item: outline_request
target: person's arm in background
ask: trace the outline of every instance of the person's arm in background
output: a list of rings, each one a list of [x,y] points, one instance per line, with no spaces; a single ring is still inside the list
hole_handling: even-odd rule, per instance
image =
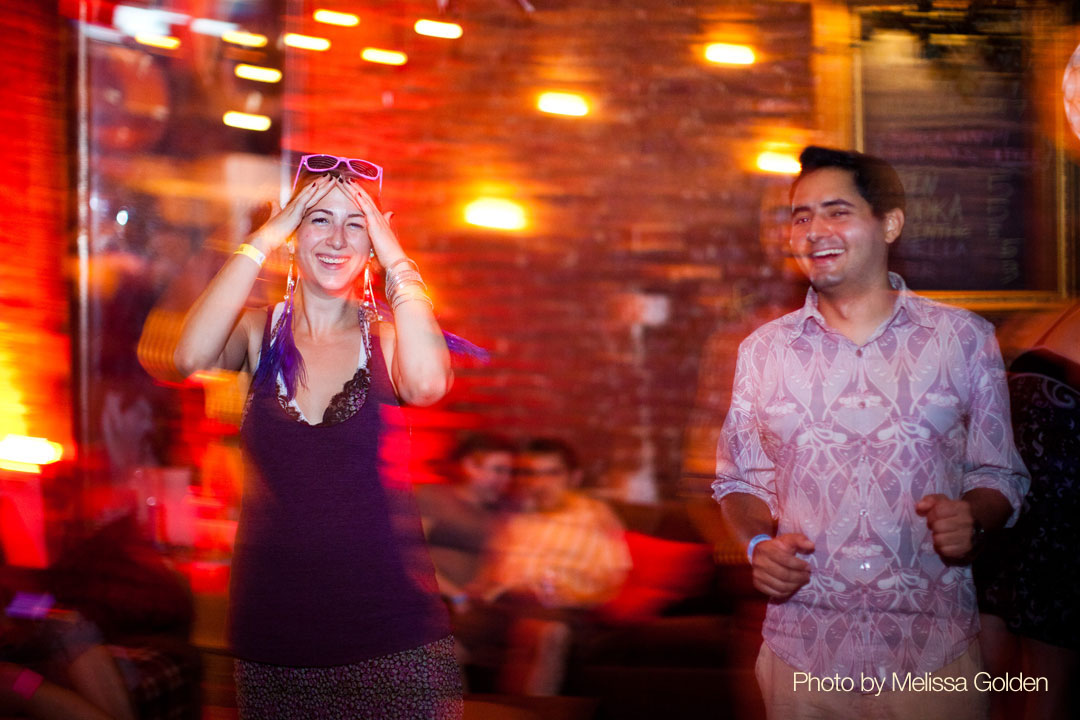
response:
[[[31,670],[11,663],[0,662],[0,713],[32,718],[36,720],[115,720],[114,716],[109,715],[73,691],[45,679]]]
[[[68,611],[51,611],[45,619],[28,621],[43,624],[44,639],[34,641],[48,644],[51,672],[62,673],[62,677],[43,677],[32,670],[13,663],[0,662],[0,713],[18,713],[42,720],[135,720],[135,714],[127,688],[119,669],[96,627],[76,613]],[[33,637],[37,639],[41,631],[35,631]]]

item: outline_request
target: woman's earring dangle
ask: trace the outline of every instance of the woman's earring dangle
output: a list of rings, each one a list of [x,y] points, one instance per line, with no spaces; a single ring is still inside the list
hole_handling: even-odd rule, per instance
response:
[[[375,258],[375,253],[373,248],[369,254],[369,259],[365,266],[364,273],[364,289],[363,310],[365,315],[369,322],[374,322],[380,320],[377,306],[375,300],[372,284],[372,263]]]
[[[290,255],[285,298],[286,301],[291,301],[296,282],[295,277],[295,249],[290,245],[289,247]]]

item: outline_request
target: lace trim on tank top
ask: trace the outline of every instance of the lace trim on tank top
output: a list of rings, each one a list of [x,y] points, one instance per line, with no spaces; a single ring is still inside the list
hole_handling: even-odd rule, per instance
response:
[[[368,365],[371,350],[367,332],[365,332],[365,341],[362,346],[357,370],[353,377],[344,384],[342,389],[332,397],[321,422],[312,424],[302,412],[295,397],[289,401],[283,375],[279,373],[277,379],[277,398],[279,405],[292,420],[318,427],[325,427],[339,424],[355,415],[365,404],[371,381]],[[279,303],[274,309],[274,318],[275,336],[277,327],[280,323],[280,314],[283,310],[283,304]],[[366,323],[361,313],[361,323]]]

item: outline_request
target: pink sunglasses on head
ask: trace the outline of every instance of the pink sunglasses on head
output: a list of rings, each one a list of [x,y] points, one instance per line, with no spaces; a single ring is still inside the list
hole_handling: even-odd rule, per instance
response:
[[[310,154],[301,156],[292,187],[294,191],[298,180],[300,172],[305,169],[314,173],[321,173],[334,170],[344,164],[348,170],[364,179],[378,182],[380,193],[382,188],[383,168],[380,166],[365,160],[324,154]]]

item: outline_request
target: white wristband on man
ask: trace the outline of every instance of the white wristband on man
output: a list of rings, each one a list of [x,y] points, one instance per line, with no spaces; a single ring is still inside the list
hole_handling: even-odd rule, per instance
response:
[[[753,559],[753,554],[755,549],[758,544],[764,541],[773,539],[771,535],[762,533],[755,536],[750,540],[747,549],[747,556],[748,560],[752,565]]]

